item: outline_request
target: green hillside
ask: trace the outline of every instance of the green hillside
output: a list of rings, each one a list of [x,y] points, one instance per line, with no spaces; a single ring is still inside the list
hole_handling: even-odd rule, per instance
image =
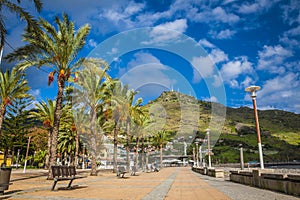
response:
[[[176,92],[164,92],[156,99],[148,103],[145,108],[149,110],[149,114],[152,120],[158,123],[158,127],[166,130],[172,134],[176,140],[179,138],[197,138],[204,139],[206,131],[204,130],[208,127],[211,120],[212,107],[215,108],[214,113],[218,112],[218,109],[224,108],[224,105],[198,100],[193,97]],[[222,127],[221,135],[217,134],[215,138],[212,138],[215,144],[213,148],[214,155],[213,158],[215,162],[239,162],[239,148],[242,144],[244,151],[244,156],[245,162],[258,160],[257,143],[257,137],[253,109],[247,107],[233,108],[226,107],[226,114],[223,129]],[[285,161],[300,160],[300,115],[289,112],[278,110],[268,110],[262,111],[258,111],[265,162],[278,161]],[[189,152],[191,155],[192,148],[192,144],[189,148]],[[215,135],[212,129],[212,137]]]

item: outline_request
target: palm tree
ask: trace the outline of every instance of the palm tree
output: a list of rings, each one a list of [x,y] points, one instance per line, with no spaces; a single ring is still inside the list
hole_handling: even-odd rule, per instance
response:
[[[48,99],[47,102],[43,101],[35,105],[36,109],[31,112],[30,114],[35,118],[41,121],[43,125],[48,132],[48,138],[47,149],[45,165],[45,169],[49,169],[50,158],[51,140],[51,134],[53,127],[54,119],[55,105],[55,101],[52,101]]]
[[[164,166],[162,164],[162,158],[163,152],[162,154],[163,146],[166,145],[171,139],[170,134],[164,130],[161,130],[159,131],[154,135],[153,140],[153,144],[158,147],[159,147],[160,151],[160,167]]]
[[[21,0],[15,1],[4,0],[0,0],[0,64],[1,62],[1,58],[3,49],[5,42],[5,37],[7,33],[5,26],[3,11],[9,10],[11,12],[16,14],[21,17],[20,18],[24,20],[25,19],[28,25],[29,26],[33,26],[33,27],[37,26],[37,24],[33,17],[20,6]],[[38,12],[40,12],[42,8],[42,4],[40,0],[34,0],[34,5]]]
[[[32,66],[40,68],[43,66],[48,66],[54,70],[48,75],[48,85],[54,80],[54,75],[56,74],[58,89],[56,99],[56,103],[53,128],[51,133],[52,139],[51,154],[50,165],[54,165],[56,163],[57,151],[57,139],[60,123],[62,105],[64,88],[66,83],[70,77],[80,66],[84,59],[77,59],[78,52],[80,51],[85,44],[85,40],[90,30],[90,25],[85,25],[76,31],[74,23],[70,21],[68,16],[64,13],[62,21],[59,17],[55,17],[55,21],[57,25],[58,30],[44,19],[40,18],[39,23],[39,28],[32,29],[28,27],[23,35],[23,40],[28,43],[28,44],[18,49],[5,57],[10,61],[19,60],[18,68],[22,70]],[[51,168],[49,168],[49,177],[52,178]]]
[[[88,120],[90,134],[88,138],[89,147],[90,149],[92,166],[90,175],[95,176],[97,175],[96,155],[98,147],[102,145],[103,131],[99,129],[98,118],[104,115],[104,108],[110,96],[111,87],[113,87],[114,81],[108,76],[107,71],[109,67],[105,61],[99,60],[90,59],[83,63],[84,69],[80,73],[78,77],[78,82],[76,82],[74,93],[74,104],[84,107],[84,112],[81,114],[85,115]]]
[[[113,136],[114,134],[114,152],[113,159],[114,167],[114,171],[116,171],[117,165],[117,146],[119,142],[118,140],[119,130],[122,125],[125,124],[126,128],[126,151],[127,169],[129,169],[130,165],[130,159],[129,155],[130,149],[129,142],[130,144],[130,134],[131,124],[135,115],[138,115],[140,111],[140,104],[142,103],[142,99],[140,97],[135,103],[134,100],[134,96],[138,93],[133,90],[129,90],[128,85],[123,86],[121,82],[117,82],[114,87],[113,94],[111,100],[111,106],[114,123]]]
[[[63,130],[59,132],[58,137],[58,150],[65,159],[67,156],[68,155],[70,157],[69,161],[72,165],[74,162],[74,153],[76,145],[76,139],[75,141],[76,136],[76,132],[69,129],[65,130]],[[65,162],[64,164],[66,164]]]
[[[145,115],[145,111],[141,109],[139,109],[139,111],[134,117],[135,124],[135,128],[136,136],[135,134],[136,142],[135,148],[136,150],[136,156],[135,165],[137,168],[138,162],[138,154],[139,144],[140,138],[142,141],[142,152],[144,152],[144,138],[146,137],[147,131],[147,126],[149,125],[149,121],[148,116]],[[142,156],[142,166],[144,169],[144,161]]]
[[[11,71],[7,70],[3,73],[1,69],[0,76],[0,136],[1,134],[2,126],[4,117],[8,106],[14,103],[15,100],[30,97],[30,95],[26,92],[28,92],[30,88],[29,88],[27,80],[25,78],[24,73],[23,73],[19,71],[15,68],[14,67]]]
[[[35,104],[35,109],[30,112],[31,113],[29,114],[37,120],[42,122],[43,126],[48,132],[47,155],[46,153],[46,155],[45,168],[48,169],[49,167],[51,153],[52,139],[51,134],[53,129],[54,123],[54,116],[55,112],[56,102],[48,99],[47,103],[44,101],[38,102],[40,103]],[[61,118],[61,122],[64,124],[68,123],[70,120],[69,108],[68,106],[64,106],[62,110]]]

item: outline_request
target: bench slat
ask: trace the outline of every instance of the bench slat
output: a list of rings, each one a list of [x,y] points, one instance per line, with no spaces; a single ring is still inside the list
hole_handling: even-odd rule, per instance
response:
[[[82,178],[86,178],[82,176],[76,176],[76,170],[75,166],[51,166],[52,170],[52,173],[54,181],[53,185],[51,190],[53,191],[54,190],[56,185],[58,181],[69,180],[69,185],[68,183],[67,189],[70,189],[71,187],[71,185],[74,179]]]

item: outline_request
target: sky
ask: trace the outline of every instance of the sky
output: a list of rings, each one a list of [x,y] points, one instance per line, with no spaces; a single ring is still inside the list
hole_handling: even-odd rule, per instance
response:
[[[87,43],[80,53],[81,57],[97,57],[105,59],[111,66],[109,73],[112,77],[117,78],[139,92],[138,96],[143,98],[145,103],[156,98],[164,91],[174,90],[189,95],[195,96],[197,99],[218,102],[230,107],[252,106],[250,94],[245,92],[245,88],[252,85],[259,85],[262,89],[257,92],[257,105],[260,110],[278,109],[296,113],[300,113],[300,5],[298,0],[205,0],[103,0],[63,0],[44,0],[43,11],[37,14],[30,0],[20,4],[35,16],[39,16],[53,22],[55,16],[67,13],[78,29],[85,24],[91,24],[91,31],[87,39]],[[31,91],[38,101],[48,98],[53,100],[57,94],[55,85],[47,86],[48,73],[52,70],[45,68],[41,70],[32,68],[26,71]],[[5,21],[8,32],[4,55],[23,45],[21,35],[26,24],[7,11]],[[1,68],[5,68],[10,65],[2,60]]]

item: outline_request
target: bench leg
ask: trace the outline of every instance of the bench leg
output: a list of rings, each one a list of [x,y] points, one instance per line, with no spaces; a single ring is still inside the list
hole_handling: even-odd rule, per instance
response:
[[[51,191],[52,190],[53,191],[54,190],[57,183],[57,180],[54,181]]]
[[[71,185],[74,179],[71,179],[68,185],[67,189],[71,189]]]

